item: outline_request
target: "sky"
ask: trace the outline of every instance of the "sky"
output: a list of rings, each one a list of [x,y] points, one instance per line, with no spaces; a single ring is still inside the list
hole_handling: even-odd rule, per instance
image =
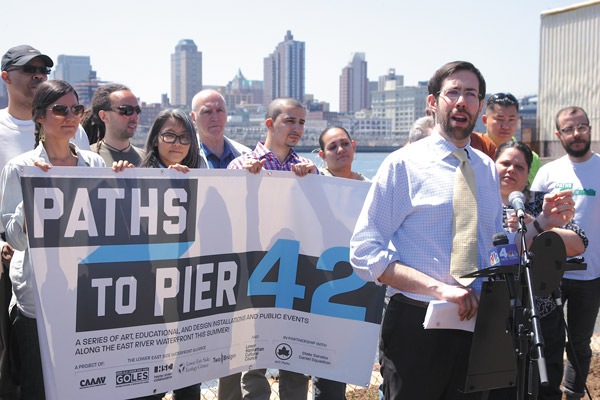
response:
[[[332,112],[339,110],[339,77],[353,52],[365,52],[368,65],[368,80],[376,80],[391,67],[404,77],[405,85],[416,85],[418,81],[427,81],[437,68],[449,61],[464,60],[472,62],[484,74],[489,92],[510,92],[518,96],[536,94],[538,90],[540,16],[542,12],[581,3],[570,0],[508,0],[491,2],[478,0],[430,0],[426,1],[386,0],[356,1],[352,0],[256,1],[155,0],[131,1],[104,0],[96,2],[66,0],[57,2],[30,0],[25,2],[9,1],[2,5],[2,21],[0,25],[0,53],[18,44],[30,44],[55,60],[59,54],[90,56],[92,67],[102,80],[122,83],[130,87],[134,94],[147,103],[160,102],[161,93],[170,93],[170,57],[180,39],[193,39],[203,55],[203,85],[226,85],[240,69],[248,80],[263,80],[263,58],[271,53],[290,29],[295,39],[306,43],[306,79],[305,92],[330,103]]]

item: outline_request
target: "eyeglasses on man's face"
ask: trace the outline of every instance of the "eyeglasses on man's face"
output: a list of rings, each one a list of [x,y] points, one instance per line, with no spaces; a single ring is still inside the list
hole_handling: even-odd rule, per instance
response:
[[[586,134],[590,131],[590,127],[591,128],[589,124],[580,124],[576,126],[570,126],[563,128],[559,130],[560,133],[566,136],[570,136],[574,135],[575,131],[576,131],[581,134]]]
[[[465,90],[465,91],[458,89],[445,89],[437,93],[438,97],[440,95],[446,98],[451,102],[456,102],[462,96],[466,101],[471,103],[480,101],[482,98],[481,94],[474,90]]]
[[[17,67],[7,70],[7,72],[19,70],[26,74],[32,75],[36,74],[49,75],[52,69],[45,66],[41,66],[39,67],[31,65],[25,65],[23,66]]]
[[[125,116],[129,116],[133,115],[134,112],[139,115],[142,111],[139,105],[138,106],[126,105],[122,105],[117,107],[113,107],[109,110],[116,112],[120,115]]]
[[[518,106],[518,101],[515,96],[510,93],[496,93],[489,97],[487,101],[487,105],[489,106],[493,104],[497,104],[503,106]]]

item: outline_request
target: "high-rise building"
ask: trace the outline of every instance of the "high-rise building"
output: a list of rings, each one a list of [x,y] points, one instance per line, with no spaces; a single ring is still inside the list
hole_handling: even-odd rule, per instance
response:
[[[305,43],[294,40],[290,30],[288,30],[283,41],[278,44],[273,53],[264,59],[264,105],[268,105],[274,99],[280,97],[290,97],[302,102],[305,94]]]
[[[92,99],[97,89],[103,84],[109,83],[99,80],[96,75],[96,71],[91,70],[88,79],[74,83],[72,84],[78,95],[80,103],[86,106],[86,108],[91,106]]]
[[[202,53],[198,51],[194,41],[190,39],[181,39],[178,43],[175,49],[175,53],[171,54],[171,97],[173,105],[185,105],[190,106],[193,96],[202,89]]]
[[[370,109],[372,108],[372,98],[373,92],[377,91],[379,82],[377,81],[369,81],[368,84],[368,89],[367,104],[367,108]]]
[[[340,77],[340,112],[345,113],[359,111],[368,107],[368,92],[367,63],[365,59],[365,53],[359,52],[357,53],[352,53],[351,58],[347,66],[342,69],[342,73]]]
[[[388,68],[386,74],[379,77],[378,82],[377,90],[382,91],[386,90],[386,85],[389,86],[388,82],[393,82],[391,85],[394,87],[400,87],[404,85],[404,75],[396,75],[395,68]]]
[[[240,69],[239,68],[237,75],[226,85],[224,93],[222,93],[225,99],[227,108],[232,109],[241,104],[256,104],[263,105],[263,81],[249,80],[245,78]]]
[[[92,72],[94,77],[96,73],[92,69],[89,55],[88,56],[59,55],[55,67],[53,74],[53,79],[63,80],[73,85],[79,82],[88,82],[91,78]]]
[[[59,55],[53,72],[52,79],[63,80],[70,83],[77,91],[80,103],[87,107],[91,105],[92,98],[95,92],[101,84],[105,83],[97,78],[97,72],[91,68],[90,56]]]
[[[373,117],[380,118],[391,119],[392,123],[391,130],[393,134],[407,137],[413,122],[417,119],[425,115],[428,93],[427,82],[418,82],[418,86],[404,86],[402,76],[397,76],[388,72],[388,75],[380,77],[380,89],[372,93],[372,103]]]

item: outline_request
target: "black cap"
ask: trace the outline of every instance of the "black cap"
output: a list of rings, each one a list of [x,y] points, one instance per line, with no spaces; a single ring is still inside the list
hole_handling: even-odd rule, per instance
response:
[[[52,67],[54,64],[52,60],[49,56],[43,54],[38,50],[28,45],[20,45],[10,49],[3,55],[2,60],[1,67],[1,71],[5,71],[12,66],[22,66],[26,64],[34,58],[38,57],[42,59],[47,67]]]

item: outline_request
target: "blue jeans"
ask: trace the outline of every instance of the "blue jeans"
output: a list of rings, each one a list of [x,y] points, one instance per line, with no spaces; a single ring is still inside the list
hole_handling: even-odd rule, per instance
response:
[[[565,393],[581,397],[584,397],[584,386],[589,370],[592,354],[590,344],[600,304],[600,278],[588,281],[584,281],[568,279],[563,279],[561,284],[562,298],[567,308],[567,321],[569,329],[569,343],[567,347],[567,361],[565,369],[564,384]],[[581,373],[577,372],[575,360],[579,366]],[[574,352],[570,349],[573,344]]]

